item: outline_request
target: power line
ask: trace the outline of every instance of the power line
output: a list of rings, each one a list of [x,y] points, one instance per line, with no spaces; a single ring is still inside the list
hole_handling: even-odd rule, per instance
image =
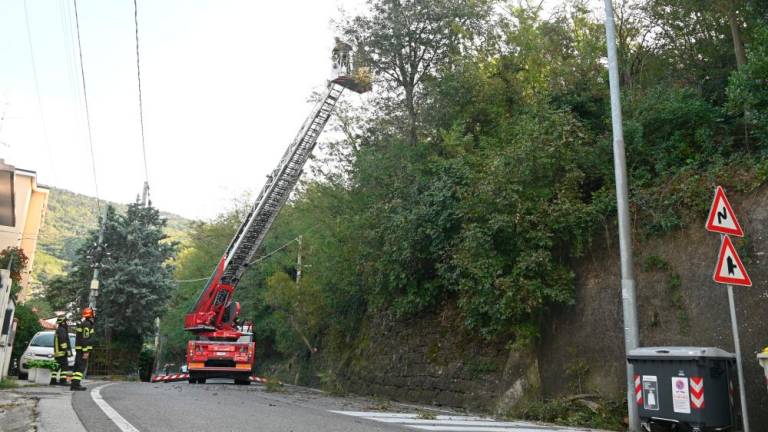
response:
[[[80,64],[80,70],[81,74],[83,95],[85,109],[89,143],[95,191],[96,203],[100,215],[101,212],[100,200],[99,196],[98,187],[95,156],[91,128],[89,109],[86,86],[83,57],[80,34],[79,19],[77,7],[77,0],[73,0],[75,17],[77,40]]]
[[[248,265],[251,265],[262,261],[283,249],[290,245],[292,243],[296,241],[298,241],[301,236],[298,236],[283,245],[267,254],[260,257],[255,260],[248,263]]]
[[[27,1],[25,0],[24,5],[25,21],[31,60],[32,69],[37,99],[38,107],[39,110],[44,141],[47,151],[52,174],[54,182],[58,182],[51,148],[41,99],[38,76],[36,68],[36,64],[29,20]]]
[[[248,263],[248,265],[255,264],[264,260],[268,258],[278,252],[284,249],[290,245],[294,242],[298,242],[301,237],[307,233],[311,231],[319,225],[319,224],[312,227],[303,234],[298,236],[279,247],[268,253]],[[180,283],[201,281],[209,279],[209,277],[202,277],[204,278],[191,279],[179,280],[174,281]]]
[[[140,122],[142,147],[143,158],[145,177],[145,187],[148,187],[148,174],[147,159],[144,128],[142,92],[141,80],[140,61],[139,38],[138,12],[137,9],[137,0],[134,0],[135,37],[136,45],[136,64],[137,70],[138,92],[138,98]]]
[[[77,72],[75,56],[76,54],[76,46],[73,16],[71,9],[71,4],[67,1],[59,3],[61,16],[62,42],[64,46],[64,55],[66,62],[66,76],[68,85],[71,92],[72,99],[76,101],[76,118],[82,122],[84,118],[84,112],[80,90],[80,86],[77,77]],[[81,136],[77,130],[72,129],[74,141],[79,141]]]

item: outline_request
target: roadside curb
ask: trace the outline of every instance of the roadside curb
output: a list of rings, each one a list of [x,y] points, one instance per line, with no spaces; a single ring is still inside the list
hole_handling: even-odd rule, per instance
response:
[[[41,385],[37,386],[23,386],[9,391],[19,398],[36,401],[32,422],[38,432],[87,432],[76,414],[71,402],[72,394],[67,387]]]

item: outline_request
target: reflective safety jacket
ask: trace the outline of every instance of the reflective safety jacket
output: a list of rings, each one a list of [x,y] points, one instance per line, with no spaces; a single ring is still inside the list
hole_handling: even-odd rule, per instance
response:
[[[76,328],[76,336],[75,347],[76,351],[89,352],[92,350],[92,336],[94,332],[94,325],[92,319],[83,319]]]
[[[54,356],[56,358],[65,356],[67,357],[71,355],[72,349],[70,345],[70,341],[68,333],[68,325],[65,323],[60,323],[57,328],[54,335]]]

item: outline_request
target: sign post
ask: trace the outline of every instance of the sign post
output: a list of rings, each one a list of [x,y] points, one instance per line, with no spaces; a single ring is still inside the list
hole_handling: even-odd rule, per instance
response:
[[[745,386],[737,318],[733,290],[733,285],[752,286],[751,280],[730,239],[729,234],[742,237],[744,233],[729,202],[721,186],[718,185],[706,225],[707,231],[721,233],[721,245],[713,278],[715,282],[727,285],[732,331],[735,349],[743,427],[744,432],[750,432],[747,407]]]

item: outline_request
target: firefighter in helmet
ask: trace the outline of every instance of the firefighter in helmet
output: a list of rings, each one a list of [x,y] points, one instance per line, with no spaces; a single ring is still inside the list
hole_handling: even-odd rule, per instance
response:
[[[69,328],[66,317],[63,313],[57,316],[57,328],[54,334],[54,357],[57,363],[58,368],[53,373],[51,379],[50,384],[67,385],[68,378],[71,376],[71,371],[69,370],[68,359],[72,352],[72,348],[69,337]]]
[[[82,310],[82,321],[76,326],[76,338],[75,347],[76,355],[74,369],[72,376],[70,390],[86,390],[81,384],[86,369],[89,356],[92,349],[92,336],[94,332],[94,318],[95,314],[93,308],[87,307]]]

